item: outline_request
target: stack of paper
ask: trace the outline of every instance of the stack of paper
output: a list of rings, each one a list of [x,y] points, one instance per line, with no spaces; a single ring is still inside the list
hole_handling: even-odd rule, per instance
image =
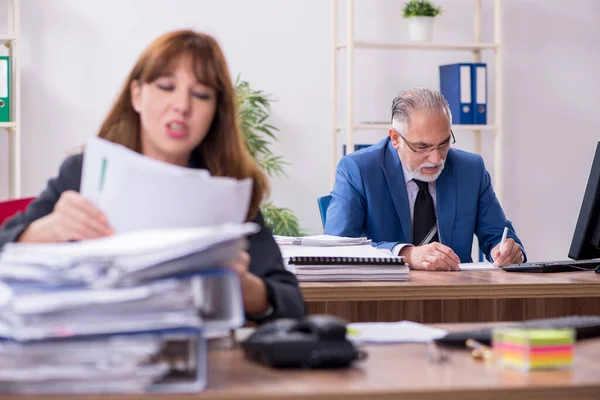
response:
[[[42,394],[133,393],[185,393],[202,391],[206,385],[206,346],[200,331],[192,329],[178,329],[135,333],[48,339],[26,343],[0,339],[0,392],[7,394]]]
[[[101,209],[116,232],[121,233],[135,230],[209,226],[227,223],[243,223],[246,219],[251,198],[252,184],[251,178],[240,180],[227,177],[212,177],[207,170],[181,167],[158,161],[129,150],[125,147],[93,136],[87,142],[85,151],[81,185],[81,194]]]
[[[252,193],[252,180],[212,176],[207,170],[179,167],[145,157],[122,146],[94,137],[88,141],[84,156],[80,193],[103,211],[116,234],[106,238],[77,242],[50,244],[11,243],[4,246],[0,255],[0,391],[13,393],[64,394],[68,393],[197,392],[206,386],[206,355],[205,332],[226,331],[244,325],[244,311],[240,284],[235,272],[226,267],[247,245],[246,236],[260,230],[256,224],[245,223]]]
[[[22,354],[19,362],[0,363],[0,390],[21,393],[79,393],[116,391],[197,391],[204,387],[205,358],[203,331],[208,330],[221,331],[240,327],[244,321],[243,302],[238,278],[234,271],[224,267],[246,245],[245,236],[258,230],[256,223],[226,224],[211,227],[168,229],[128,232],[105,238],[74,243],[44,244],[13,243],[6,246],[0,257],[0,360],[4,351]],[[191,379],[166,379],[176,368],[158,355],[165,351],[165,334],[173,335],[184,341],[185,357],[196,359]],[[113,359],[85,357],[66,357],[61,364],[54,361],[66,354],[61,352],[80,346],[95,346],[109,354],[114,339],[124,335],[143,344],[146,337],[151,343],[138,353],[126,351],[126,346],[117,350]],[[169,382],[179,382],[180,386],[164,385],[163,377]]]
[[[234,259],[245,245],[245,236],[258,231],[259,227],[253,223],[227,224],[201,228],[157,229],[117,234],[109,237],[86,241],[50,244],[10,243],[5,245],[0,255],[0,279],[34,282],[45,284],[87,284],[99,287],[114,285],[126,285],[176,274],[188,273],[222,265],[230,260]]]
[[[355,237],[345,237],[326,235],[316,235],[314,236],[293,237],[287,236],[275,236],[276,242],[280,245],[294,245],[326,247],[339,246],[362,245],[371,243],[371,241],[365,237],[353,238]]]
[[[3,301],[0,305],[0,336],[20,341],[28,341],[48,338],[130,332],[185,327],[199,328],[201,323],[196,307],[200,293],[195,290],[192,277],[184,279],[162,279],[147,284],[124,288],[90,289],[86,287],[47,287],[1,284],[0,295]]]
[[[286,267],[295,274],[299,281],[407,281],[409,277],[409,268],[404,262],[403,257],[393,257],[388,253],[380,251],[369,245],[337,246],[333,247],[303,246],[280,246]]]

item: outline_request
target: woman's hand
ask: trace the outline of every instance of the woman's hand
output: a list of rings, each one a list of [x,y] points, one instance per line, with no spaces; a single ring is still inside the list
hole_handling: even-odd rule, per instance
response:
[[[19,239],[20,242],[62,242],[101,238],[113,234],[113,230],[109,225],[105,215],[94,205],[77,192],[73,191],[65,191],[60,197],[54,208],[52,213],[33,222],[29,226],[23,233]]]
[[[229,268],[235,271],[240,279],[240,280],[244,279],[244,276],[249,272],[250,258],[249,254],[245,251],[241,251],[237,257],[229,264]]]
[[[267,298],[266,286],[263,280],[250,272],[249,270],[250,262],[250,256],[246,251],[242,251],[228,266],[233,270],[234,270],[240,279],[242,289],[244,308],[247,313],[253,315],[260,315],[266,312],[269,308],[269,304]]]

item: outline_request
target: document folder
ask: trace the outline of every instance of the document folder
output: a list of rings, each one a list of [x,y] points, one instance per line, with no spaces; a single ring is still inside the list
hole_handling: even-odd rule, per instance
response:
[[[7,56],[0,56],[0,122],[9,122],[11,119],[11,114],[10,93],[11,89],[10,84],[10,80],[11,76],[10,71],[10,58]]]
[[[474,120],[474,124],[483,125],[487,124],[487,68],[485,63],[474,63],[472,66],[472,93]]]
[[[472,65],[469,63],[457,63],[455,64],[442,65],[439,67],[440,79],[440,91],[448,102],[452,115],[452,124],[474,124],[474,117],[472,87],[471,83],[472,79]]]
[[[205,389],[207,382],[207,352],[206,341],[201,330],[184,328],[164,330],[141,331],[124,334],[92,335],[47,339],[22,342],[0,338],[0,355],[4,361],[0,367],[0,391],[7,394],[55,395],[60,394],[100,394],[115,393],[119,394],[164,393],[198,393]]]

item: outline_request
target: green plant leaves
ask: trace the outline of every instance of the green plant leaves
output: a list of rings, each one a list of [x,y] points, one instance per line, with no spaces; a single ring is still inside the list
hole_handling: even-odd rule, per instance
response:
[[[273,140],[277,140],[275,132],[279,132],[277,128],[270,124],[265,123],[270,114],[270,104],[271,98],[260,90],[253,90],[250,86],[248,82],[240,80],[239,75],[235,84],[238,101],[238,118],[243,135],[248,149],[253,157],[262,169],[270,176],[275,176],[285,175],[283,167],[288,164],[279,156],[275,156],[270,149]]]
[[[432,3],[427,0],[411,0],[404,4],[403,11],[403,17],[407,18],[408,17],[423,16],[434,17],[442,13],[442,7],[437,7]]]
[[[266,225],[270,227],[275,235],[290,236],[304,236],[306,233],[300,227],[298,219],[290,209],[277,207],[271,202],[266,202],[261,207],[261,211],[265,220]]]
[[[238,75],[235,83],[238,111],[238,119],[247,148],[261,169],[269,176],[285,176],[284,166],[289,164],[280,156],[274,155],[270,148],[272,141],[277,140],[276,134],[279,130],[274,126],[266,122],[270,114],[270,103],[272,99],[261,90],[253,90],[248,82],[241,80]],[[262,204],[261,209],[266,225],[270,227],[275,235],[290,236],[303,236],[307,234],[300,228],[298,219],[290,209],[277,207],[271,202]]]

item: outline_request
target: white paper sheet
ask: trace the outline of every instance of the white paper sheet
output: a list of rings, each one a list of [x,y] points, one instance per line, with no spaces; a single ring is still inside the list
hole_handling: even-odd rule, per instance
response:
[[[438,338],[443,337],[447,332],[441,329],[431,327],[410,321],[401,321],[399,322],[358,323],[352,323],[348,324],[348,338],[355,343],[426,343]]]
[[[329,235],[316,235],[312,236],[295,237],[289,236],[275,236],[276,241],[279,245],[314,246],[330,247],[333,246],[341,246],[360,245],[369,244],[371,241],[365,237],[344,237]]]
[[[486,270],[497,270],[499,269],[492,264],[493,263],[485,262],[476,262],[474,263],[461,263],[460,262],[459,267],[461,271]]]
[[[81,194],[99,207],[106,215],[111,226],[119,233],[144,229],[188,227],[196,227],[227,223],[241,223],[245,221],[251,198],[252,180],[248,178],[241,180],[225,177],[213,177],[205,170],[180,167],[148,158],[117,144],[95,137],[88,139],[85,151],[81,185]]]
[[[334,246],[332,247],[310,246],[280,246],[281,251],[284,258],[303,256],[326,257],[358,257],[381,258],[392,258],[391,254],[387,252],[383,252],[372,246],[367,244],[367,245]]]

